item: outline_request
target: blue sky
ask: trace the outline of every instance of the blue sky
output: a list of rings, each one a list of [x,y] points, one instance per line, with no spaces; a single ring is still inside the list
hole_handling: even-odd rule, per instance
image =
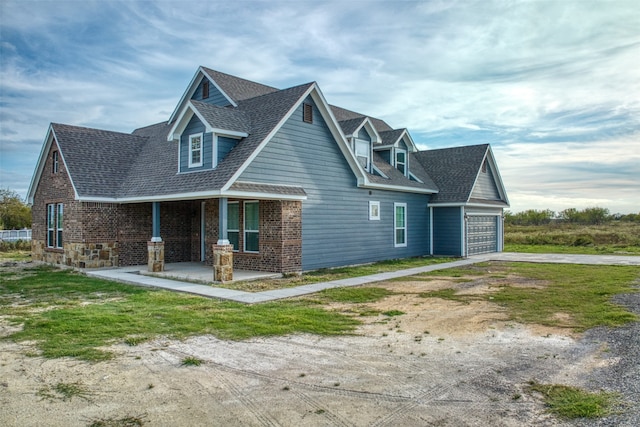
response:
[[[316,80],[329,103],[384,119],[395,128],[407,127],[418,146],[423,149],[491,142],[511,203],[511,210],[607,207],[613,212],[640,212],[640,9],[635,1],[358,1],[90,1],[0,0],[0,185],[25,195],[50,121],[126,132],[167,119],[200,65],[281,88]]]

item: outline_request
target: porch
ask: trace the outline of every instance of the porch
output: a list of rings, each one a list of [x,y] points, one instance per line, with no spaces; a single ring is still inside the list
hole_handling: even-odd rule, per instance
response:
[[[207,265],[203,262],[177,262],[173,263],[165,264],[164,271],[158,272],[150,272],[147,265],[132,266],[126,269],[131,272],[136,272],[141,275],[188,282],[193,283],[206,284],[208,285],[214,283],[212,266]],[[279,273],[236,269],[233,272],[233,278],[230,282],[243,281],[249,281],[262,279],[279,278],[283,275]]]

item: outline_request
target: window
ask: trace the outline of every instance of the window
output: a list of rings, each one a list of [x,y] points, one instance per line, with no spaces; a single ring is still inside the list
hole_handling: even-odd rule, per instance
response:
[[[203,135],[201,132],[200,134],[189,135],[189,143],[190,151],[189,158],[188,167],[197,167],[202,166],[202,145]]]
[[[57,204],[57,210],[56,233],[56,247],[58,248],[62,248],[63,246],[63,204]]]
[[[244,252],[259,252],[259,202],[244,202]]]
[[[47,247],[52,248],[63,248],[63,204],[47,204]]]
[[[380,220],[380,202],[378,201],[369,201],[369,220]]]
[[[54,174],[58,173],[59,167],[59,155],[58,151],[54,151],[53,154],[53,172]]]
[[[209,98],[209,88],[210,88],[208,80],[203,80],[202,85],[202,98],[205,99]]]
[[[239,202],[230,202],[227,206],[227,236],[230,243],[233,247],[234,252],[239,250]]]
[[[55,244],[55,204],[48,204],[47,207],[47,247],[52,248]]]
[[[406,176],[406,156],[407,154],[405,150],[399,150],[399,148],[396,152],[396,167],[402,174]]]
[[[363,168],[368,171],[370,170],[369,166],[370,162],[370,144],[367,140],[355,139],[355,153],[358,160]]]
[[[406,203],[394,203],[394,247],[406,247],[407,243],[406,208],[407,208]]]
[[[303,121],[307,123],[313,123],[313,106],[310,104],[304,103],[303,106]]]

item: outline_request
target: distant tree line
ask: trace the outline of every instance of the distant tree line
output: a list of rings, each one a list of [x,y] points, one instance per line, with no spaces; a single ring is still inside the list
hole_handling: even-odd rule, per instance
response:
[[[8,189],[0,189],[0,229],[8,230],[30,228],[31,226],[31,209],[16,192]]]
[[[581,210],[574,208],[569,208],[559,212],[555,212],[550,210],[536,210],[532,209],[517,213],[513,213],[509,211],[505,211],[505,224],[510,225],[543,225],[553,223],[563,223],[585,225],[597,225],[615,221],[640,222],[640,213],[620,214],[611,214],[608,208],[594,207],[591,207]]]

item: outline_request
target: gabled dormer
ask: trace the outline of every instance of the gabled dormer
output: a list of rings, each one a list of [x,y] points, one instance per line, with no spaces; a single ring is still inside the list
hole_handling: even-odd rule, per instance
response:
[[[176,141],[178,146],[178,172],[181,173],[215,169],[218,165],[242,138],[249,136],[249,118],[242,112],[230,107],[224,107],[195,100],[189,100],[185,105],[182,111],[176,117],[175,122],[168,135],[168,140]]]
[[[405,177],[416,180],[410,173],[409,157],[409,153],[416,152],[417,148],[406,128],[381,132],[380,131],[381,143],[374,146],[374,150],[386,161],[400,171]]]
[[[361,117],[339,122],[342,129],[353,152],[364,170],[373,174],[374,168],[372,159],[374,145],[382,143],[382,141],[371,120],[367,117]]]

